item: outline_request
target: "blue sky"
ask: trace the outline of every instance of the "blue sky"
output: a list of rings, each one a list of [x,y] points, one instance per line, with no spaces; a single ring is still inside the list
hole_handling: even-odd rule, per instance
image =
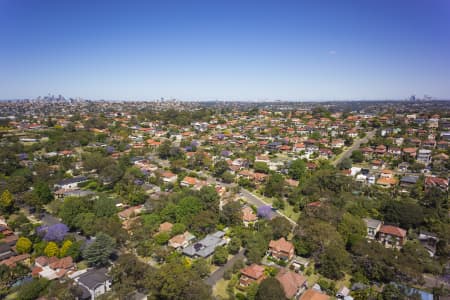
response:
[[[264,100],[273,99],[294,100],[403,99],[412,94],[420,96],[427,94],[437,98],[450,98],[450,0],[390,0],[232,1],[170,1],[120,1],[0,0],[0,99],[34,97],[50,93],[98,99],[150,100],[162,97],[190,100]]]

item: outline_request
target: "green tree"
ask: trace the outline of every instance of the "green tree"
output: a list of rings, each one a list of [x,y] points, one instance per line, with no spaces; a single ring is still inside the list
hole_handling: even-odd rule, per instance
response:
[[[249,236],[242,240],[245,242],[246,248],[246,254],[245,254],[247,258],[249,263],[259,263],[265,254],[267,250],[268,245],[268,241],[259,233],[253,233],[253,234]]]
[[[232,237],[228,245],[228,249],[230,253],[235,254],[239,252],[242,243],[241,240],[237,237]]]
[[[241,205],[238,201],[234,201],[226,204],[222,207],[222,211],[220,213],[220,220],[224,225],[229,226],[234,225],[238,225],[242,223],[242,209]]]
[[[288,172],[288,173],[293,179],[298,180],[302,178],[303,178],[306,173],[307,170],[305,161],[304,161],[300,159],[295,159],[297,160],[292,161],[289,167]]]
[[[280,283],[277,279],[272,277],[267,277],[269,278],[264,279],[259,286],[258,290],[255,297],[256,300],[279,300],[286,299],[283,288],[282,287]]]
[[[235,179],[235,177],[231,172],[228,171],[224,172],[221,176],[221,180],[222,178],[223,182],[228,183],[233,183]]]
[[[64,257],[67,256],[68,251],[72,245],[73,244],[72,241],[68,240],[66,240],[61,247],[60,252],[60,257]]]
[[[291,224],[288,220],[283,217],[279,216],[273,218],[269,223],[272,228],[273,235],[274,239],[278,239],[282,237],[287,237],[287,235],[291,232],[292,228]]]
[[[33,300],[38,298],[44,293],[48,286],[50,282],[50,281],[44,278],[41,278],[37,279],[33,279],[33,280],[22,285],[21,286],[19,290],[18,289],[17,299],[28,300]]]
[[[104,266],[108,264],[108,260],[111,255],[114,251],[115,243],[114,239],[108,235],[101,232],[96,235],[95,241],[86,247],[83,253],[83,256],[91,266]]]
[[[151,290],[152,294],[158,299],[168,299],[173,300],[180,299],[203,300],[211,299],[211,290],[195,272],[184,265],[180,259],[176,259],[165,264],[153,274],[150,274],[147,280],[148,286]]]
[[[105,197],[101,197],[95,201],[94,204],[94,212],[97,217],[109,217],[114,215],[117,213],[117,209],[115,205],[115,203],[112,199]]]
[[[81,241],[77,241],[79,242],[73,242],[66,252],[66,256],[70,256],[72,257],[74,261],[78,261],[81,255]]]
[[[28,238],[24,237],[21,237],[17,240],[16,245],[16,249],[19,254],[24,253],[28,253],[30,252],[32,247],[32,243]]]
[[[388,222],[396,224],[401,227],[407,229],[411,228],[415,228],[422,224],[424,220],[423,208],[412,199],[404,199],[397,201],[390,199],[387,201],[382,209],[384,216],[384,220]]]
[[[364,161],[364,156],[361,150],[356,150],[352,151],[351,157],[350,157],[352,161],[356,163],[360,163]]]
[[[351,262],[348,254],[343,246],[335,245],[327,248],[320,254],[317,266],[319,272],[328,278],[335,280],[341,279],[344,275],[344,271],[348,268]]]
[[[403,294],[398,287],[393,284],[387,284],[389,285],[385,285],[381,294],[382,299],[385,300],[393,300],[391,299],[399,300],[407,299],[406,298]]]
[[[364,238],[366,234],[366,226],[362,220],[356,216],[349,213],[345,213],[342,218],[342,219],[338,225],[338,231],[341,235],[343,237],[344,243],[350,242],[359,239]]]
[[[53,195],[48,185],[48,184],[45,183],[41,181],[41,182],[36,183],[34,187],[33,192],[37,198],[40,204],[43,205],[48,204],[52,199],[53,201]]]
[[[267,164],[268,163],[262,162],[255,162],[253,167],[256,172],[265,173],[269,173],[269,168]]]
[[[184,224],[180,223],[174,223],[171,232],[171,236],[174,236],[182,233],[186,231],[186,226]]]
[[[352,165],[352,160],[349,158],[345,158],[338,164],[338,168],[341,170],[346,170],[351,169]]]
[[[155,270],[151,267],[142,262],[133,255],[131,254],[122,254],[115,263],[111,270],[110,274],[112,278],[113,284],[113,290],[117,295],[118,299],[124,299],[132,292],[136,290],[141,290],[146,287],[147,279]]]
[[[196,259],[192,264],[191,269],[201,278],[205,278],[209,275],[210,271],[209,264],[204,258],[198,258],[200,259]]]
[[[169,233],[165,232],[161,232],[154,236],[154,239],[157,244],[162,245],[166,244],[170,238],[170,237]]]
[[[269,177],[266,184],[264,191],[265,195],[271,197],[277,196],[281,196],[283,192],[285,184],[284,179],[282,175],[277,173],[272,173]]]
[[[158,148],[158,155],[161,159],[165,159],[169,158],[170,154],[171,147],[172,145],[170,141],[169,140],[165,140]]]
[[[229,168],[228,163],[224,160],[218,160],[214,165],[213,172],[214,170],[214,176],[219,177],[221,177]]]
[[[213,263],[217,265],[223,265],[227,262],[228,258],[228,251],[226,247],[221,246],[216,248],[212,259]]]
[[[64,223],[71,228],[76,228],[76,217],[80,214],[88,212],[88,208],[85,200],[77,197],[68,197],[64,199],[63,204],[60,209],[59,213],[58,213]]]
[[[0,210],[3,212],[9,212],[13,206],[13,197],[9,190],[5,190],[0,197]]]
[[[45,248],[44,251],[45,255],[49,257],[58,256],[59,252],[59,250],[58,245],[54,242],[49,242]]]

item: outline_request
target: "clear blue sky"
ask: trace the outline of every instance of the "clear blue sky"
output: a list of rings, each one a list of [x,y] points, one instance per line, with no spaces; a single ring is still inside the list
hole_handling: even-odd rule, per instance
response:
[[[247,1],[215,0],[201,1],[181,0],[144,1],[46,0],[0,0],[0,99],[31,97],[51,93],[74,97],[78,96],[93,99],[155,99],[160,97],[190,100],[254,100],[277,99],[293,100],[366,99],[403,99],[412,94],[420,96],[428,94],[436,98],[450,98],[450,0],[373,0]]]

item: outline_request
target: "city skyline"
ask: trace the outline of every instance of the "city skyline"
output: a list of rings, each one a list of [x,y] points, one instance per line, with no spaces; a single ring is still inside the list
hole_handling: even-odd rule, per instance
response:
[[[72,2],[48,1],[22,2],[5,0],[0,3],[0,84],[0,99],[32,98],[50,93],[92,99],[152,100],[161,98],[187,100],[304,100],[402,100],[414,94],[419,98],[426,94],[438,99],[450,99],[450,3],[446,1],[379,1],[375,2],[345,1],[283,2],[238,2],[216,3],[197,1],[192,3],[178,2],[162,2],[82,1]]]

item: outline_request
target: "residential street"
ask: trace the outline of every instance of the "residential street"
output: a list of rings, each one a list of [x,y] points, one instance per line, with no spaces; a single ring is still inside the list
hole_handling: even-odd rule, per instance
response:
[[[245,251],[244,247],[223,266],[218,269],[207,278],[205,279],[205,283],[211,286],[213,286],[221,279],[222,279],[225,272],[226,271],[231,268],[237,260],[241,259],[245,259],[244,253]]]
[[[331,163],[335,166],[336,166],[344,159],[350,157],[353,151],[359,149],[361,144],[367,143],[375,134],[376,133],[376,129],[372,131],[368,132],[364,138],[355,140],[351,147],[346,150],[337,157],[338,158]]]
[[[240,190],[245,201],[252,205],[256,206],[257,208],[261,206],[267,205],[271,205],[269,203],[265,202],[265,201],[249,191],[241,187],[241,190]],[[297,223],[293,220],[288,217],[278,210],[274,211],[273,212],[276,217],[277,216],[281,216],[285,218],[292,224],[295,226]]]

